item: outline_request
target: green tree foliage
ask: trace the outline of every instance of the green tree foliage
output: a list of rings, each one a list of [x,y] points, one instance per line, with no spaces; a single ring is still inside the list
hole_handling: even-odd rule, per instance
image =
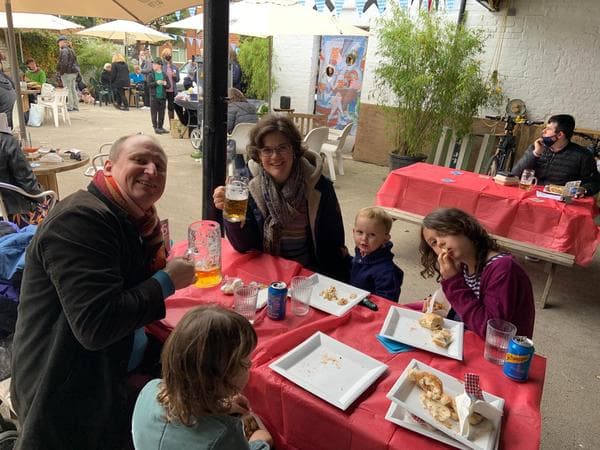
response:
[[[268,96],[268,74],[269,70],[268,51],[268,39],[255,37],[246,37],[241,39],[239,49],[238,59],[243,73],[243,79],[246,84],[246,97],[266,100]],[[272,89],[276,88],[273,81]]]
[[[113,54],[117,52],[122,52],[122,47],[116,44],[101,39],[79,36],[71,36],[73,48],[76,52],[82,75],[87,85],[91,76],[98,79],[105,63],[112,61]],[[23,32],[22,36],[23,52],[25,60],[31,57],[35,59],[38,64],[47,74],[49,82],[55,83],[56,79],[56,66],[58,58],[59,48],[56,40],[58,36],[56,32],[38,31],[31,32]]]
[[[76,51],[78,60],[83,78],[87,81],[92,77],[98,80],[103,69],[104,64],[112,62],[113,55],[118,52],[123,53],[122,45],[115,44],[108,41],[89,37],[80,37],[72,44]]]
[[[24,63],[28,58],[32,58],[36,60],[38,66],[46,72],[48,80],[53,81],[55,78],[55,73],[58,53],[56,40],[58,35],[45,31],[33,31],[31,32],[21,32],[21,40],[23,51],[24,60],[21,69],[22,71],[26,70]],[[18,37],[16,42],[19,42]]]
[[[463,27],[443,20],[440,16],[423,12],[412,18],[401,8],[394,6],[391,15],[380,20],[378,56],[382,59],[375,72],[380,98],[384,98],[386,92],[393,92],[397,102],[395,107],[388,108],[395,144],[394,152],[414,156],[429,148],[440,132],[443,125],[451,126],[460,137],[467,133],[480,107],[495,104],[499,101],[496,90],[489,86],[482,75],[481,62],[478,58],[482,52],[484,36],[482,31]]]

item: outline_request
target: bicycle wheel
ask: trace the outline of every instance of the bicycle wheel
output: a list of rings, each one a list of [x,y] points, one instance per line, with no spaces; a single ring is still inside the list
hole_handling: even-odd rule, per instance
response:
[[[487,169],[485,173],[490,176],[492,176],[492,177],[496,175],[498,170],[498,161],[496,156],[494,154],[490,160]]]
[[[202,136],[201,132],[199,128],[195,128],[190,132],[190,137],[191,143],[194,149],[201,149],[202,143]]]

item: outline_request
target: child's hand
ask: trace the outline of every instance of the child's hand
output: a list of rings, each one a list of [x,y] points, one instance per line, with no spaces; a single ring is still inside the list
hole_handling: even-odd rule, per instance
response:
[[[244,415],[250,413],[250,407],[248,399],[242,394],[237,394],[231,398],[231,406],[229,414],[237,414]]]
[[[427,298],[423,299],[422,312],[426,313],[431,299],[431,295],[430,294]]]
[[[273,440],[271,434],[265,429],[258,429],[252,434],[248,440],[250,442],[254,441],[261,440],[265,442],[270,446],[274,445],[273,444]]]
[[[458,270],[456,266],[456,262],[448,252],[447,250],[442,250],[438,257],[438,261],[440,272],[442,279],[446,279],[450,278],[458,273]]]

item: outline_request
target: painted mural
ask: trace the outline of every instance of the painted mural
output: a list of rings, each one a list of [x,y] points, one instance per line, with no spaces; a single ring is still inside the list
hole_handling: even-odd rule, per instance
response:
[[[317,91],[316,112],[327,116],[329,128],[343,129],[349,122],[355,123],[351,134],[354,134],[358,118],[359,103],[362,86],[367,46],[367,37],[322,36]]]

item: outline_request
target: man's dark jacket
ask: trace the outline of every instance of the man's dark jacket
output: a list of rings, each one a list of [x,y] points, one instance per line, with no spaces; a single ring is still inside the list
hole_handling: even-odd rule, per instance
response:
[[[122,210],[104,198],[92,184],[87,191],[79,191],[60,202],[43,222],[27,250],[13,351],[11,390],[11,398],[22,428],[17,448],[25,450],[117,449],[130,428],[130,421],[126,407],[125,380],[135,330],[166,315],[161,286],[147,270],[139,234]]]
[[[586,195],[593,195],[600,191],[600,173],[598,173],[596,162],[592,154],[582,147],[570,141],[567,146],[558,152],[553,152],[545,147],[542,155],[537,159],[533,153],[533,144],[528,148],[523,156],[513,168],[512,174],[520,176],[524,169],[533,169],[540,185],[554,184],[559,185],[563,185],[567,182],[581,180],[581,186],[587,189]]]

